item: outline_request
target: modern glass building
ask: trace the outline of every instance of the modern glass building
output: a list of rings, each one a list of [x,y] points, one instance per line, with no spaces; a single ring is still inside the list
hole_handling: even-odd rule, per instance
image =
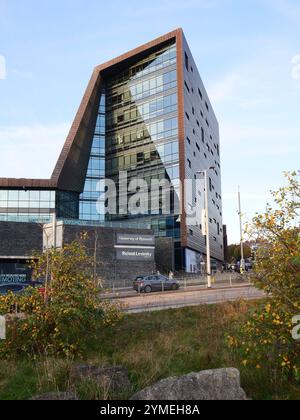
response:
[[[166,35],[95,68],[91,79],[54,171],[50,180],[10,179],[0,179],[0,221],[16,221],[49,222],[54,212],[59,219],[71,219],[97,223],[144,223],[152,227],[157,237],[168,237],[174,240],[174,256],[176,268],[188,271],[198,271],[205,256],[205,237],[202,232],[201,219],[191,224],[187,213],[197,208],[198,216],[204,205],[204,186],[196,183],[200,171],[213,166],[209,180],[209,208],[212,258],[222,263],[224,254],[222,224],[221,170],[220,159],[219,127],[210,102],[182,30],[178,29]],[[139,204],[142,210],[132,213],[128,212],[128,205],[138,192],[144,191],[137,179],[146,182],[149,187],[155,182],[169,181],[170,206],[166,213],[162,189],[143,194]],[[116,210],[106,215],[105,207],[113,195],[116,199]],[[106,179],[115,182],[116,188],[114,192],[106,191],[105,184]],[[192,193],[188,195],[184,183],[185,178],[193,181]]]

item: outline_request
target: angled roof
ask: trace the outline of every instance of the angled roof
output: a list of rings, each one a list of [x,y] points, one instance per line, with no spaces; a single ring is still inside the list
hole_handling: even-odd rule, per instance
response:
[[[121,63],[135,59],[139,56],[173,39],[182,42],[183,31],[179,28],[143,45],[136,48],[95,68],[91,78],[62,150],[50,179],[24,179],[0,178],[0,188],[29,188],[58,189],[78,192],[82,192],[84,188],[84,184],[89,160],[90,151],[92,144],[95,124],[97,117],[100,99],[102,74],[107,70],[111,71],[115,66],[116,70]]]

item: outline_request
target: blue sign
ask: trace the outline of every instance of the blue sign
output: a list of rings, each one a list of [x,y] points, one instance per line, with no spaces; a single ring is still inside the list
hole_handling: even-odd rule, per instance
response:
[[[0,284],[23,284],[27,282],[27,275],[25,274],[0,274]]]

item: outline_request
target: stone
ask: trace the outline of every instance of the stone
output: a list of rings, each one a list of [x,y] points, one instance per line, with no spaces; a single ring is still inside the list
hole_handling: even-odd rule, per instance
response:
[[[219,369],[203,371],[196,373],[191,373],[187,375],[179,377],[174,377],[162,380],[155,384],[140,391],[131,397],[131,400],[181,400],[232,400],[247,400],[246,395],[240,384],[240,372],[234,368]]]
[[[73,383],[79,381],[85,380],[89,380],[93,381],[102,387],[110,390],[115,393],[121,393],[130,390],[131,384],[128,377],[128,373],[126,369],[121,366],[111,367],[103,367],[88,365],[77,365],[72,367],[70,374],[70,382]]]
[[[53,393],[48,393],[38,396],[31,398],[31,400],[50,401],[50,400],[54,401],[59,400],[78,400],[77,396],[75,394],[68,392],[51,392]]]

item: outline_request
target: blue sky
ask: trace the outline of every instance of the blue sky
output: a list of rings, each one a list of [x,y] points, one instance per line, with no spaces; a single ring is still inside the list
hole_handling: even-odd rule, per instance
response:
[[[241,185],[244,217],[249,220],[256,211],[262,211],[270,197],[269,191],[282,184],[282,171],[299,169],[300,145],[300,69],[296,66],[300,59],[300,0],[161,0],[145,1],[59,0],[0,0],[0,177],[49,177],[73,119],[94,66],[178,27],[183,28],[220,123],[223,175],[224,220],[228,225],[230,241],[238,241],[237,190]]]

